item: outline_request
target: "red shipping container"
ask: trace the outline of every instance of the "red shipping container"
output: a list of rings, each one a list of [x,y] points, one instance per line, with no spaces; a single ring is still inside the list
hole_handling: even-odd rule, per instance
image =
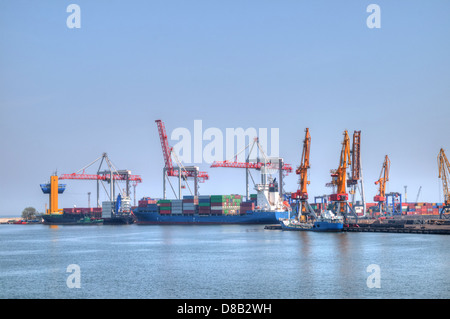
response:
[[[198,199],[183,199],[182,202],[185,203],[191,203],[198,204]]]
[[[216,207],[220,207],[225,206],[226,203],[218,202],[211,202],[211,208],[212,206]],[[203,207],[205,207],[204,205]]]

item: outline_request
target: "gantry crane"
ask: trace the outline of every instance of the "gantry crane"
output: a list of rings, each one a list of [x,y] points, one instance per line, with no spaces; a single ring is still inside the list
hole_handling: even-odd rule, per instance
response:
[[[118,181],[125,181],[126,183],[125,196],[130,197],[130,182],[135,187],[137,184],[142,182],[141,176],[137,175],[132,175],[130,170],[117,170],[105,152],[102,155],[76,172],[71,174],[61,174],[59,177],[60,180],[66,180],[70,179],[75,180],[93,180],[97,181],[97,207],[101,207],[99,197],[99,193],[100,183],[104,181],[110,184],[110,191],[109,195],[110,201],[115,201],[115,183]],[[85,170],[99,161],[99,165],[97,170],[97,174],[86,174]],[[107,163],[107,169],[101,170],[103,163]]]
[[[279,174],[279,194],[281,199],[283,196],[283,177],[292,172],[292,165],[284,163],[283,158],[270,158],[266,156],[257,136],[255,137],[252,143],[247,145],[247,146],[233,156],[234,160],[214,161],[211,166],[213,168],[217,167],[236,168],[246,168],[246,198],[249,199],[249,176],[251,177],[249,170],[254,169],[261,171],[261,185],[267,185],[267,175],[270,170],[278,170]],[[262,155],[262,162],[260,159],[252,160],[250,158],[255,145],[259,150]],[[245,162],[238,162],[237,160],[238,156],[248,148],[250,149]]]
[[[347,167],[351,165],[350,150],[350,140],[347,129],[345,130],[343,136],[344,134],[344,139],[342,143],[342,147],[341,152],[339,166],[337,170],[332,170],[332,182],[326,186],[330,185],[336,187],[336,193],[330,195],[330,201],[335,208],[335,213],[339,213],[344,216],[345,221],[347,221],[347,213],[349,209],[357,221],[357,216],[352,207],[348,203],[348,193],[346,192],[347,180]]]
[[[308,180],[308,170],[310,167],[310,151],[311,137],[309,132],[309,128],[305,128],[305,138],[303,142],[303,149],[302,153],[301,162],[296,171],[296,174],[299,175],[299,187],[297,191],[292,193],[291,196],[292,199],[297,201],[298,207],[299,219],[301,215],[310,215],[314,218],[316,218],[315,212],[311,207],[308,202],[308,198],[307,185],[311,184]]]
[[[386,213],[386,185],[389,180],[390,162],[388,155],[386,155],[382,167],[379,178],[376,182],[375,180],[375,185],[379,185],[378,190],[378,192],[376,196],[374,196],[374,201],[378,203],[380,214],[380,215],[383,214],[383,208]]]
[[[66,180],[70,179],[75,180],[97,180],[97,207],[101,207],[99,200],[99,183],[105,181],[110,183],[110,194],[105,190],[111,201],[115,201],[115,183],[118,181],[126,181],[126,191],[125,195],[129,198],[129,182],[133,183],[133,186],[143,181],[139,175],[131,175],[131,171],[127,170],[117,170],[108,157],[106,153],[103,153],[100,157],[76,172],[71,174],[62,174],[58,177],[56,172],[52,175],[49,183],[40,185],[42,190],[45,194],[49,194],[49,199],[50,207],[46,213],[49,214],[62,214],[63,210],[58,208],[58,194],[62,194],[66,188],[66,184],[58,184],[58,180]],[[100,160],[100,164],[97,171],[97,174],[86,174],[85,170]],[[104,162],[106,162],[108,166],[108,170],[100,171]]]
[[[163,169],[163,198],[166,199],[166,177],[178,177],[179,183],[178,194],[178,198],[181,199],[182,180],[186,182],[188,178],[194,178],[194,193],[191,192],[191,194],[197,196],[198,194],[198,183],[209,179],[209,175],[205,172],[199,171],[199,167],[195,166],[183,166],[173,151],[173,147],[170,147],[168,141],[164,123],[160,120],[154,120],[157,124],[164,159],[165,165]],[[173,166],[172,157],[173,155],[178,165],[179,166]],[[173,191],[172,185],[171,185]]]
[[[439,178],[441,178],[443,186],[444,200],[443,206],[440,212],[440,218],[449,218],[450,214],[450,189],[448,184],[450,175],[450,164],[447,158],[443,149],[441,148],[438,156],[438,160]]]

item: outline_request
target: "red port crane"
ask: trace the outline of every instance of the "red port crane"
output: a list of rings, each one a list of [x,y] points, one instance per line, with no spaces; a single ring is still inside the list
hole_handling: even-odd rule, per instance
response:
[[[198,182],[203,182],[209,179],[208,173],[200,171],[197,166],[183,166],[179,160],[177,159],[176,155],[173,151],[173,147],[169,146],[168,139],[164,123],[159,119],[155,121],[157,125],[162,149],[165,165],[163,169],[163,198],[166,199],[166,177],[179,177],[179,188],[178,197],[181,198],[181,178],[185,181],[189,178],[194,178],[194,195],[197,196],[198,194]],[[178,166],[173,166],[172,157],[173,154],[177,162]]]
[[[236,154],[234,156],[234,161],[227,160],[223,161],[214,161],[211,166],[213,168],[217,167],[236,168],[246,168],[246,194],[247,200],[249,197],[249,169],[254,169],[262,171],[261,176],[262,184],[266,184],[266,175],[267,170],[279,170],[279,190],[280,196],[282,196],[283,190],[283,175],[287,175],[292,172],[292,165],[284,163],[282,158],[277,158],[275,159],[271,158],[267,158],[261,145],[259,141],[258,137],[255,137],[252,143],[247,145],[246,147]],[[264,160],[262,163],[259,159],[255,161],[250,161],[250,157],[253,149],[255,144],[260,151],[263,156]],[[247,157],[246,162],[238,162],[237,159],[239,154],[245,151],[245,150],[250,147],[249,153]]]
[[[97,206],[100,207],[99,196],[99,181],[105,181],[110,183],[110,192],[109,196],[112,202],[115,197],[114,191],[115,193],[114,187],[115,181],[126,181],[126,196],[130,196],[129,182],[132,182],[133,186],[135,186],[143,181],[140,175],[132,175],[129,170],[117,170],[112,163],[108,157],[107,153],[103,153],[103,154],[92,162],[87,165],[76,172],[71,174],[61,174],[58,178],[61,180],[65,180],[69,179],[76,180],[97,180]],[[98,169],[97,174],[86,174],[85,171],[86,169],[100,160],[100,164]],[[107,163],[108,169],[101,171],[100,170],[104,161]],[[111,184],[111,174],[112,176],[112,182]]]
[[[85,173],[80,174],[76,173],[68,174],[61,174],[58,179],[63,179],[84,180],[98,180],[109,181],[110,179],[110,174],[105,174],[107,173],[102,172],[102,174],[83,174]],[[113,173],[113,179],[115,180],[126,181],[126,180],[130,181],[134,181],[140,183],[142,182],[142,178],[138,175],[128,175],[128,179],[126,174],[117,174]]]

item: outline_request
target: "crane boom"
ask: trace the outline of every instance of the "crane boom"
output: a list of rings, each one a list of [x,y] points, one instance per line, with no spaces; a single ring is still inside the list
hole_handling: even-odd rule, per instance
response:
[[[450,171],[450,164],[443,149],[441,147],[438,157],[439,178],[441,178],[443,186],[444,198],[444,205],[449,207],[450,203],[450,191],[448,181],[449,183]]]
[[[344,132],[344,139],[342,143],[342,147],[341,151],[339,167],[332,175],[333,180],[332,184],[337,186],[337,193],[330,196],[330,201],[339,201],[348,200],[348,195],[346,192],[346,187],[347,169],[348,165],[351,165],[350,148],[350,140],[347,129]]]
[[[351,151],[352,157],[352,164],[351,169],[352,173],[351,175],[351,179],[348,180],[347,184],[350,185],[356,185],[358,181],[361,177],[361,143],[361,131],[354,131],[353,138],[352,153]]]
[[[340,161],[340,165],[338,169],[338,189],[337,187],[338,194],[342,194],[346,193],[346,179],[347,175],[346,173],[347,167],[351,164],[350,151],[350,141],[347,130],[344,133],[344,138],[343,145],[341,153]]]
[[[168,140],[166,132],[164,123],[160,120],[154,120],[157,124],[160,140],[164,159],[165,163],[165,167],[167,171],[172,173],[173,171],[173,166],[172,162],[171,155],[173,148],[169,147]]]
[[[58,179],[64,180],[62,179],[84,180],[103,180],[107,181],[110,180],[110,174],[103,174],[105,175],[97,174],[81,174],[74,173],[70,174],[61,174]],[[142,182],[142,178],[138,175],[128,175],[128,180],[126,175],[119,175],[113,174],[113,179],[116,180],[126,180],[138,182],[138,183]]]
[[[386,155],[383,164],[379,179],[375,182],[375,185],[379,185],[379,187],[378,194],[374,197],[374,201],[379,202],[384,202],[386,199],[386,184],[389,180],[390,162],[388,155]]]
[[[168,176],[177,176],[181,175],[184,179],[189,177],[198,178],[200,183],[210,178],[207,172],[198,171],[198,167],[181,167],[181,163],[178,163],[180,167],[173,167],[172,157],[173,147],[169,146],[168,139],[164,123],[160,120],[154,120],[157,124],[161,145],[165,164],[165,169]],[[181,170],[181,172],[178,171]]]
[[[303,149],[302,153],[301,162],[299,166],[296,171],[296,174],[300,175],[299,178],[299,188],[297,192],[292,194],[292,198],[296,198],[304,200],[308,199],[307,185],[311,184],[310,183],[307,178],[308,169],[310,168],[310,160],[309,162],[310,151],[311,137],[309,132],[309,128],[306,128],[305,133],[305,138],[303,144]]]
[[[225,160],[227,161],[214,161],[211,165],[210,167],[214,168],[218,167],[235,168],[246,168],[259,170],[264,166],[268,169],[278,169],[278,164],[276,163],[267,163],[265,164],[261,162],[251,163],[253,162],[233,162],[229,161]],[[282,169],[284,172],[288,173],[292,172],[292,166],[289,164],[283,164]]]
[[[184,188],[181,184],[182,184],[182,180],[187,181],[188,178],[194,178],[194,196],[198,196],[198,182],[203,182],[209,179],[208,173],[199,171],[199,167],[195,166],[184,166],[173,151],[173,147],[169,146],[168,139],[164,123],[159,119],[155,121],[157,125],[165,164],[163,171],[163,198],[166,199],[166,177],[178,177],[179,188],[178,191],[178,198],[182,199],[181,198],[181,189]],[[178,166],[174,167],[172,160],[172,154]],[[192,193],[191,189],[188,190]]]

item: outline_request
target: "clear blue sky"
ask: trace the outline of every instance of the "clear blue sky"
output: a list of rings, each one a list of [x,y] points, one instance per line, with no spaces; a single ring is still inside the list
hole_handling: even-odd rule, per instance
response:
[[[367,199],[371,201],[377,190],[374,182],[379,176],[384,156],[388,154],[392,162],[388,191],[404,191],[403,185],[408,185],[408,200],[415,199],[418,189],[423,186],[419,201],[439,202],[442,198],[436,158],[441,146],[450,154],[450,2],[445,0],[423,1],[312,1],[289,0],[198,1],[43,1],[2,0],[0,4],[0,146],[2,151],[0,177],[0,215],[18,215],[26,206],[33,206],[42,212],[48,199],[39,188],[56,168],[59,174],[74,172],[106,152],[117,166],[141,175],[144,181],[137,189],[137,197],[162,195],[162,175],[163,159],[154,119],[165,120],[168,133],[179,126],[193,129],[194,120],[202,119],[204,128],[280,128],[280,154],[295,167],[300,161],[304,129],[309,126],[312,138],[310,180],[310,196],[331,192],[323,185],[330,181],[329,170],[337,168],[343,131],[362,130],[362,163]],[[205,164],[200,167],[209,172],[211,179],[199,188],[202,194],[244,193],[245,174],[240,170],[210,168]],[[95,182],[67,181],[67,192],[60,196],[60,207],[87,206],[87,191],[95,192]],[[81,29],[68,29],[66,7],[73,2],[81,7]],[[381,7],[381,29],[368,29],[366,8],[372,2]],[[286,180],[286,190],[296,190],[297,175],[291,173]]]

